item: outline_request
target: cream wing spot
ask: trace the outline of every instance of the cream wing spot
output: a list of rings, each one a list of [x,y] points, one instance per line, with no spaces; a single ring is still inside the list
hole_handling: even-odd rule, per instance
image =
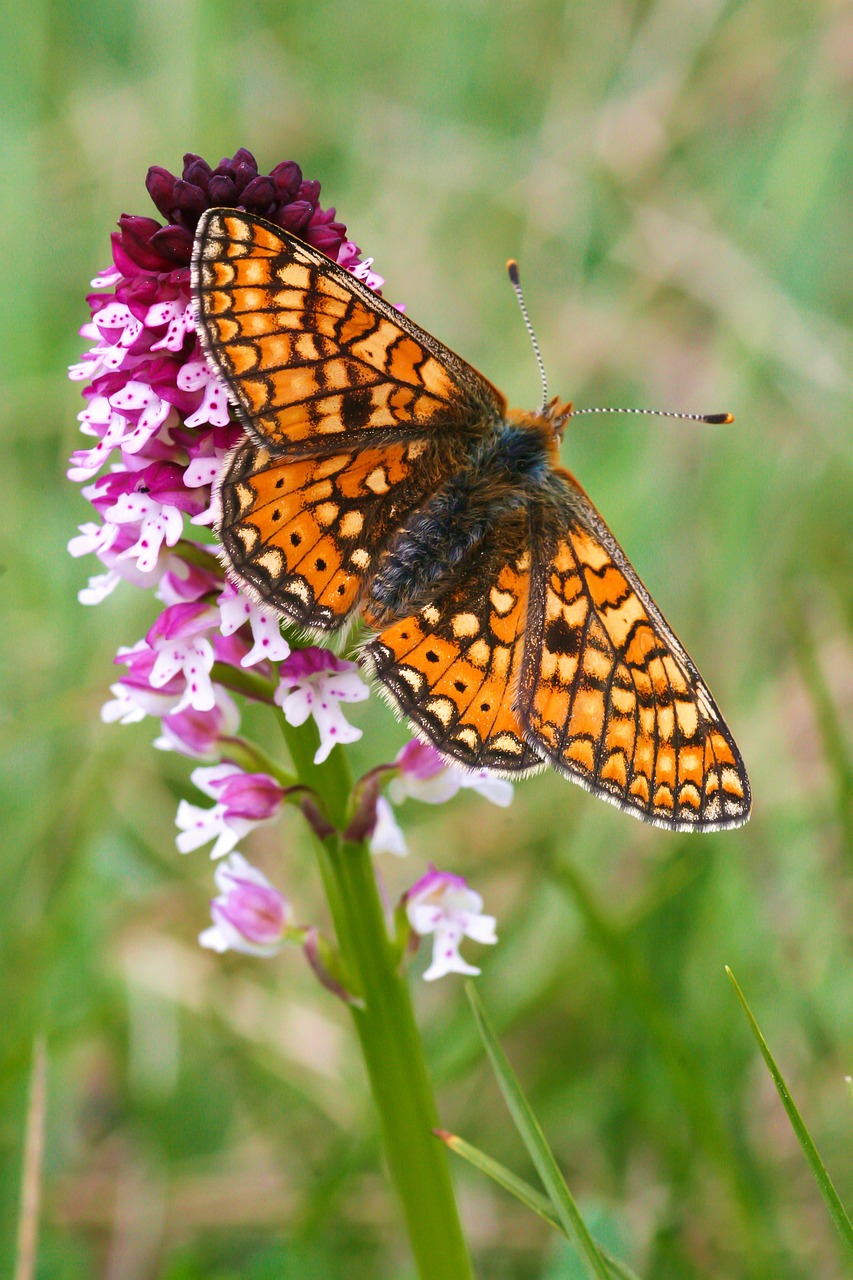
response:
[[[259,534],[257,529],[252,525],[239,525],[234,528],[233,532],[242,545],[245,554],[249,555],[259,541]]]
[[[458,639],[463,639],[476,635],[480,629],[480,622],[476,615],[472,613],[460,613],[455,615],[452,619],[451,625],[454,636]]]
[[[289,263],[278,270],[277,275],[280,282],[284,285],[299,290],[308,290],[311,285],[311,274],[307,267],[293,263]]]
[[[425,684],[425,680],[422,674],[414,668],[404,665],[398,666],[398,674],[412,690],[416,694],[420,692]]]
[[[277,548],[269,548],[256,557],[256,563],[259,565],[274,578],[280,577],[286,568],[283,555]]]
[[[349,538],[354,538],[358,536],[362,529],[364,521],[362,514],[356,510],[351,510],[342,517],[339,523],[339,530],[342,537]]]
[[[427,711],[432,715],[436,717],[445,728],[451,723],[456,708],[454,704],[450,699],[443,697],[435,697],[428,700],[425,705]]]
[[[289,580],[288,587],[289,591],[297,596],[306,606],[310,605],[313,599],[313,594],[305,581],[299,577],[294,577]]]
[[[516,602],[516,598],[514,594],[508,591],[502,591],[497,587],[493,587],[490,593],[490,597],[491,603],[497,614],[502,616],[509,612],[514,606]]]
[[[471,644],[467,651],[467,655],[470,661],[479,667],[483,668],[487,667],[492,653],[491,647],[486,641],[481,639]]]
[[[339,508],[337,504],[329,502],[327,503],[322,503],[315,508],[315,514],[318,521],[323,527],[327,527],[335,521],[339,512]]]

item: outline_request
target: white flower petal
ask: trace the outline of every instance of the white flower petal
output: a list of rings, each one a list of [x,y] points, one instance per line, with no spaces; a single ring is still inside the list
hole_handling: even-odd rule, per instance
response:
[[[500,807],[506,807],[511,804],[514,793],[512,782],[489,773],[485,770],[481,770],[476,773],[463,777],[460,784],[463,788],[473,789],[494,804]]]
[[[314,698],[313,692],[306,688],[296,688],[284,697],[280,705],[287,722],[295,727],[303,724],[311,714]]]
[[[377,819],[373,834],[369,841],[370,852],[374,857],[387,853],[399,857],[407,856],[408,852],[404,833],[396,821],[391,805],[383,795],[377,799],[376,809]]]

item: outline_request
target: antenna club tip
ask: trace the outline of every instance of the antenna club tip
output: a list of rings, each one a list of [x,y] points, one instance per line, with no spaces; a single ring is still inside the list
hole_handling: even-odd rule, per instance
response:
[[[511,258],[507,260],[506,267],[509,277],[512,283],[517,286],[519,282],[519,270],[517,261],[515,259]]]
[[[717,425],[727,425],[733,423],[734,419],[734,415],[730,413],[721,413],[719,414],[713,414],[705,415],[703,419],[706,423]]]

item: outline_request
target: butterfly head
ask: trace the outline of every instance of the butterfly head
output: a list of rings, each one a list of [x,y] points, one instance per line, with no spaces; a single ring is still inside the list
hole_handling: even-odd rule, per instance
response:
[[[545,406],[542,412],[542,416],[546,421],[553,432],[558,442],[562,440],[563,433],[566,425],[573,412],[573,402],[561,402],[558,397],[553,397]]]

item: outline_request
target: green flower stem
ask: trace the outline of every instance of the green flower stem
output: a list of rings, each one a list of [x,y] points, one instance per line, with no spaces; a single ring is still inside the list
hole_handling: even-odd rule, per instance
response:
[[[369,851],[366,844],[346,842],[337,834],[315,841],[321,872],[342,958],[348,971],[357,976],[364,1007],[350,1006],[380,1119],[384,1145],[393,1180],[401,1197],[413,1252],[422,1280],[473,1280],[473,1272],[459,1221],[446,1151],[431,1132],[438,1126],[437,1111],[407,984],[399,969]],[[352,782],[345,752],[337,747],[322,765],[313,764],[318,738],[313,722],[296,729],[279,716],[282,730],[299,779],[316,791],[328,821],[341,830],[346,826]]]
[[[278,763],[256,743],[238,736],[223,737],[219,740],[222,751],[228,758],[248,773],[257,772],[265,773],[277,780],[283,788],[290,788],[298,782],[295,776],[280,767]]]
[[[211,670],[212,680],[232,691],[256,701],[271,703],[276,687],[274,683],[255,673],[223,663],[215,662]]]

